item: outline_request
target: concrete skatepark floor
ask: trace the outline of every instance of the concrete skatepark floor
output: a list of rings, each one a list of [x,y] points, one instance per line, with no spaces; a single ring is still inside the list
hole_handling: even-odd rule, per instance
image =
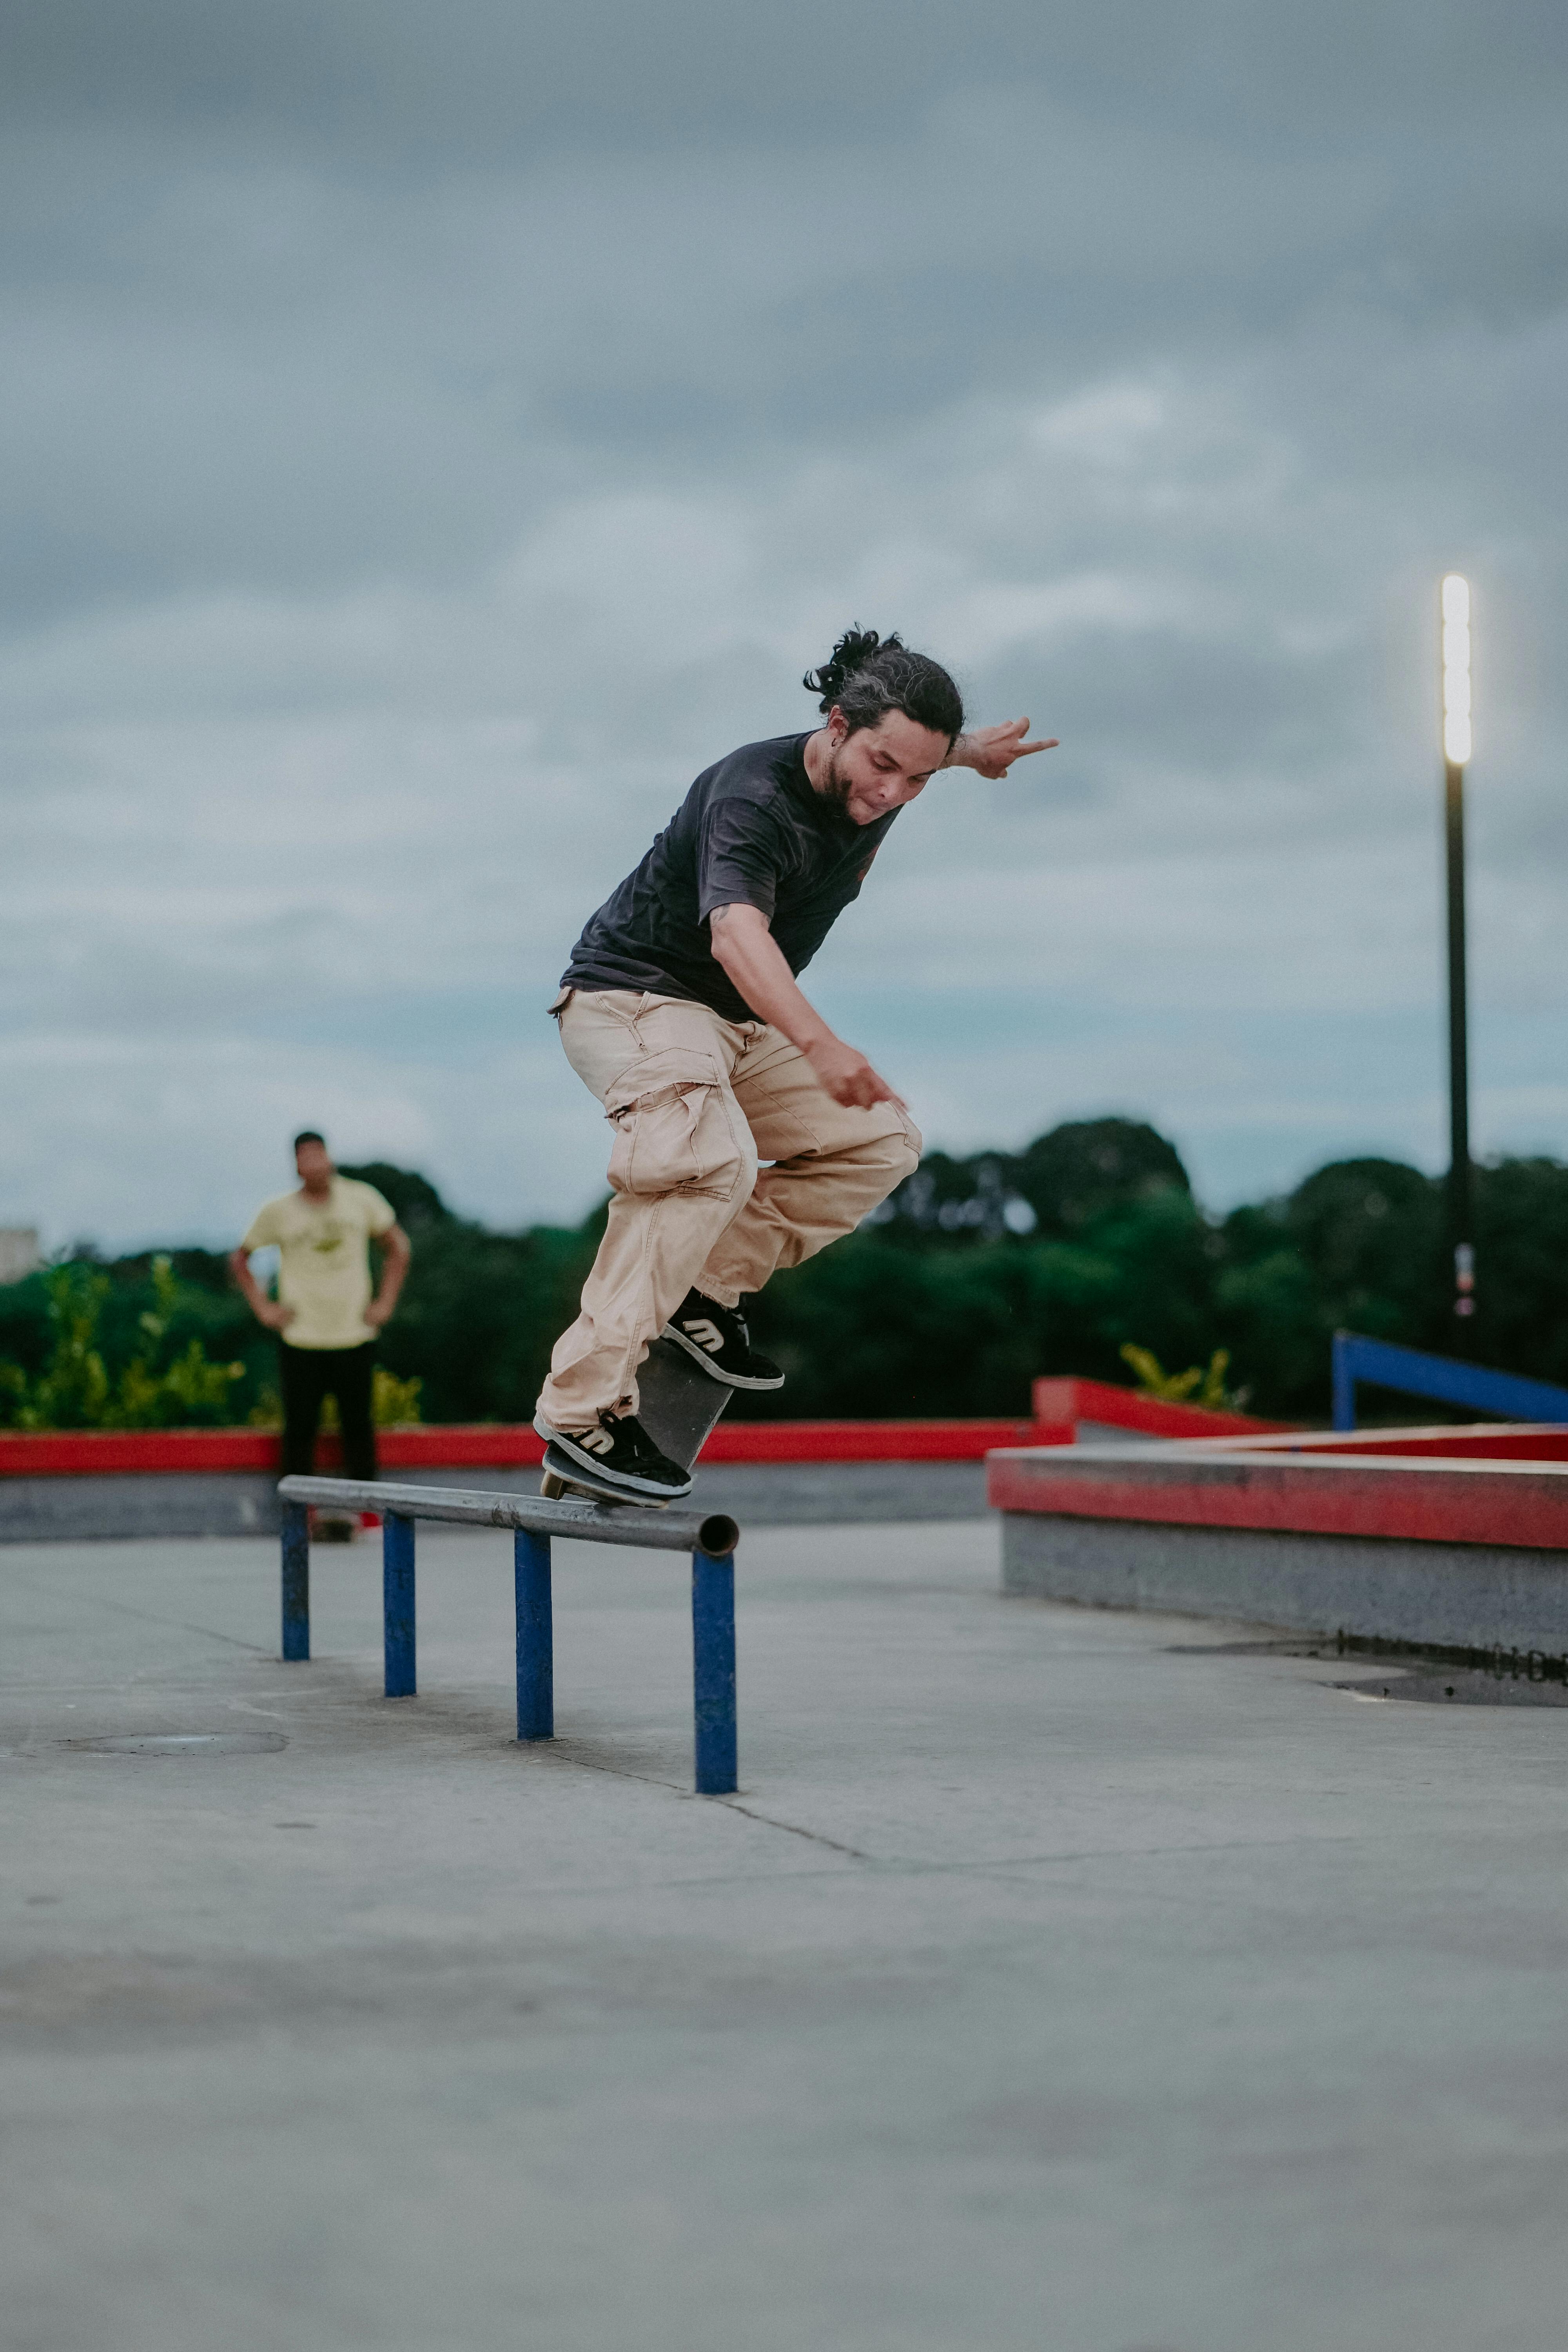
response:
[[[1260,1631],[999,1598],[995,1527],[963,1524],[764,1529],[739,1555],[742,1794],[731,1801],[690,1796],[689,1650],[679,1558],[557,1548],[557,1743],[521,1749],[510,1738],[510,1553],[504,1537],[420,1529],[420,1697],[380,1697],[377,1544],[314,1555],[314,1663],[278,1662],[276,1547],[245,1540],[15,1546],[0,1564],[3,2261],[7,2352],[1553,2352],[1565,2339],[1568,1723],[1552,1708],[1357,1705],[1362,1662],[1217,1646]]]

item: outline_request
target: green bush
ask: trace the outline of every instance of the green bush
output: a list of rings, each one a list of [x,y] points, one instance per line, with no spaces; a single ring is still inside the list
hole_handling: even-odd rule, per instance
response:
[[[1455,1339],[1441,1183],[1398,1161],[1360,1158],[1319,1169],[1289,1196],[1208,1218],[1194,1202],[1174,1148],[1137,1121],[1070,1122],[1018,1154],[935,1155],[862,1230],[772,1284],[751,1307],[755,1337],[790,1375],[784,1391],[735,1398],[735,1417],[1026,1415],[1035,1375],[1074,1372],[1125,1383],[1129,1346],[1166,1365],[1204,1366],[1227,1351],[1226,1390],[1271,1418],[1318,1417],[1328,1412],[1330,1338],[1342,1326],[1447,1353]],[[277,1387],[276,1340],[250,1317],[220,1255],[181,1251],[103,1265],[85,1255],[0,1291],[0,1421],[28,1427],[143,1426],[266,1420]],[[378,1184],[415,1238],[414,1264],[379,1357],[388,1384],[418,1382],[418,1408],[429,1422],[530,1419],[554,1339],[571,1319],[603,1226],[603,1208],[581,1226],[500,1234],[453,1216],[422,1176],[382,1163],[345,1171]],[[1568,1386],[1568,1168],[1548,1159],[1503,1160],[1477,1171],[1478,1358]]]
[[[53,1266],[36,1278],[43,1289],[53,1345],[47,1360],[33,1379],[20,1364],[11,1363],[0,1394],[11,1425],[24,1429],[130,1429],[222,1424],[236,1418],[230,1401],[235,1384],[246,1377],[244,1362],[214,1363],[198,1336],[179,1346],[180,1288],[168,1256],[158,1255],[149,1267],[152,1302],[137,1315],[137,1339],[111,1374],[100,1337],[100,1325],[115,1287],[111,1276],[80,1261]]]

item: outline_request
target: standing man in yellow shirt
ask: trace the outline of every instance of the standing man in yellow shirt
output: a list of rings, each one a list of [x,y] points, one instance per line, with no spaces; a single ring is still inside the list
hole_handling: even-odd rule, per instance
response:
[[[284,1417],[282,1475],[310,1475],[321,1405],[328,1393],[336,1397],[342,1433],[345,1474],[369,1481],[378,1475],[371,1402],[377,1333],[393,1313],[411,1258],[411,1245],[386,1198],[368,1183],[339,1176],[321,1134],[307,1129],[294,1139],[300,1188],[266,1202],[229,1260],[237,1283],[258,1319],[278,1332]],[[269,1244],[279,1249],[279,1298],[268,1299],[251,1273],[249,1254]],[[384,1252],[380,1284],[373,1297],[368,1245],[374,1238]]]

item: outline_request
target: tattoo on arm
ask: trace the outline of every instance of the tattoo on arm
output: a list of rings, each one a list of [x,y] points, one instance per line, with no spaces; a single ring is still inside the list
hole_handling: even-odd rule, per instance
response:
[[[769,919],[748,902],[731,902],[713,909],[709,918],[711,934],[716,934],[721,928],[737,929],[737,919],[743,917],[755,917],[760,922],[763,930],[771,934],[771,923]]]

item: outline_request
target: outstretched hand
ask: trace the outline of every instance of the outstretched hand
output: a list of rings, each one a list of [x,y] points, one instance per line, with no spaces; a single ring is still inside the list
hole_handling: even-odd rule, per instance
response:
[[[955,746],[952,763],[966,765],[984,777],[994,780],[1005,777],[1015,760],[1058,746],[1058,738],[1025,741],[1031,721],[1026,717],[1011,722],[965,732]]]

